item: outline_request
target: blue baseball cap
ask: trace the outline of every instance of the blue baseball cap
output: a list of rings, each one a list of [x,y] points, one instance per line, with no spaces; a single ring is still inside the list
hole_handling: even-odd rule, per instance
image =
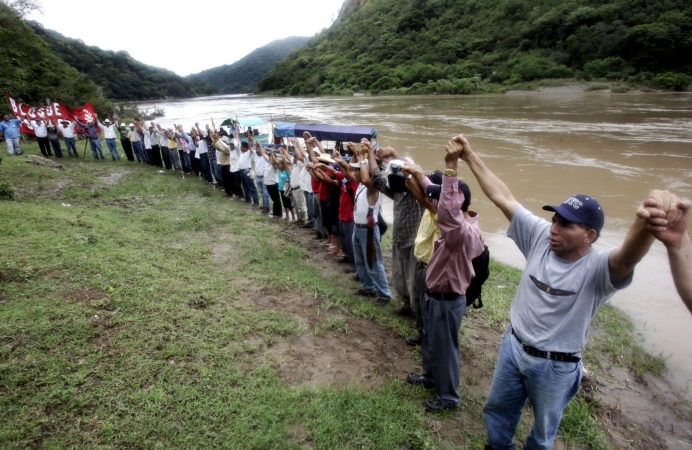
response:
[[[594,229],[600,234],[605,220],[604,213],[600,205],[593,197],[583,194],[578,194],[570,197],[563,201],[561,205],[555,206],[547,205],[542,208],[543,210],[555,212],[570,222],[587,224]]]

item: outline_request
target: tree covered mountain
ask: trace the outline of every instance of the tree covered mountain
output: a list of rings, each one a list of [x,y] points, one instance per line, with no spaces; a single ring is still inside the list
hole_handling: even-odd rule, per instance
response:
[[[683,89],[692,83],[692,3],[686,0],[356,0],[347,0],[337,21],[275,67],[258,85],[258,91],[273,91],[283,94],[331,94],[365,90],[394,93],[469,93],[482,91],[489,85],[500,86],[546,78],[607,79],[649,83],[667,89]]]
[[[212,85],[216,87],[219,93],[225,94],[248,93],[254,92],[257,86],[257,82],[266,76],[271,70],[275,62],[282,60],[294,50],[303,46],[308,41],[309,37],[289,37],[280,40],[276,40],[262,47],[258,48],[233,64],[216,67],[185,77],[188,81]]]
[[[101,87],[106,97],[114,99],[135,101],[168,98],[182,98],[216,93],[215,87],[186,80],[171,71],[147,65],[135,60],[125,51],[107,51],[95,46],[87,46],[83,41],[66,37],[55,31],[45,29],[42,25],[36,22],[28,22],[34,31],[47,42],[53,52],[64,61],[88,77]]]
[[[0,93],[9,92],[16,100],[31,104],[42,104],[46,98],[55,99],[70,107],[76,107],[91,101],[98,110],[105,111],[110,110],[111,106],[99,88],[89,77],[73,68],[52,52],[48,44],[27,25],[16,12],[4,3],[0,1]],[[4,112],[7,108],[1,108]]]

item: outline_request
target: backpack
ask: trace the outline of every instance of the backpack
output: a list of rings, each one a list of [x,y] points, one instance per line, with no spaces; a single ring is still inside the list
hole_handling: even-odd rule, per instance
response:
[[[479,309],[483,307],[482,296],[482,286],[488,278],[490,273],[489,268],[490,257],[487,245],[484,245],[484,249],[482,253],[471,261],[475,274],[475,275],[466,291],[467,307],[473,305],[473,309]]]

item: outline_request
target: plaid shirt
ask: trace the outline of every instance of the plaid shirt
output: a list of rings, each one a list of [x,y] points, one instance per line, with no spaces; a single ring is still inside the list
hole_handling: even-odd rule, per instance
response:
[[[419,225],[425,209],[418,203],[408,190],[401,193],[393,193],[387,184],[387,177],[382,175],[377,169],[375,175],[372,180],[375,187],[385,195],[394,201],[393,212],[394,219],[392,236],[393,244],[400,248],[406,248],[414,245]]]

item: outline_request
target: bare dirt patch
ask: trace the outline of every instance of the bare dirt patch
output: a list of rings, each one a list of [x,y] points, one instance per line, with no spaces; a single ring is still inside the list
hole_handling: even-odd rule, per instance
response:
[[[246,301],[264,309],[279,309],[305,325],[306,331],[298,335],[285,338],[274,338],[260,358],[265,358],[271,361],[287,384],[295,386],[345,385],[354,381],[367,387],[379,386],[394,377],[403,377],[417,367],[411,356],[411,348],[401,345],[402,339],[389,329],[365,319],[355,317],[347,312],[333,309],[324,310],[323,300],[306,294],[286,291],[280,292],[269,289],[261,289],[246,296]]]

